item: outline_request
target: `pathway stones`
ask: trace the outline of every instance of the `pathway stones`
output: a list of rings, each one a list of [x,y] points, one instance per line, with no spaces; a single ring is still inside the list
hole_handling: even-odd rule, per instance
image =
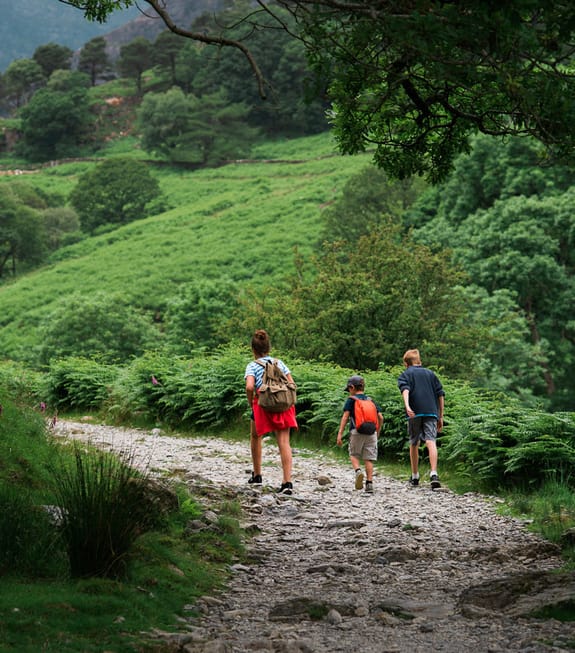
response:
[[[199,599],[200,617],[181,619],[173,633],[153,633],[184,653],[244,653],[263,650],[278,653],[349,653],[357,651],[380,653],[427,653],[431,651],[489,653],[512,651],[531,653],[575,650],[575,622],[563,622],[531,616],[536,610],[551,604],[575,605],[575,573],[555,574],[562,565],[559,548],[530,533],[522,521],[496,514],[497,500],[475,494],[456,495],[447,488],[433,491],[425,481],[418,488],[380,474],[374,478],[374,495],[355,489],[351,466],[334,461],[325,455],[294,450],[294,496],[276,496],[272,490],[281,484],[279,456],[272,437],[264,441],[264,487],[255,489],[247,484],[251,468],[248,436],[243,444],[212,437],[188,438],[164,436],[159,430],[147,431],[60,421],[55,428],[60,437],[88,440],[99,446],[129,453],[139,465],[163,475],[166,471],[186,481],[199,497],[215,496],[223,488],[243,505],[246,526],[250,533],[248,562],[232,566],[230,582],[222,595]]]

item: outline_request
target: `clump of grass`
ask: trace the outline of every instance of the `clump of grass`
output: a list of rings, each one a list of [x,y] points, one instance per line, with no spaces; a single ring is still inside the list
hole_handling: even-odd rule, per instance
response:
[[[537,493],[524,494],[517,490],[507,495],[507,506],[512,513],[518,515],[528,515],[532,521],[531,528],[553,543],[563,544],[563,536],[570,529],[575,528],[575,495],[570,487],[553,480],[544,484]],[[569,560],[575,563],[575,547],[567,544],[564,548],[564,556]]]
[[[85,453],[77,443],[73,447],[73,464],[54,468],[54,490],[62,517],[61,529],[68,553],[71,576],[75,578],[93,577],[118,578],[125,576],[128,555],[136,539],[142,534],[158,526],[162,519],[162,509],[149,492],[149,485],[146,478],[132,466],[128,453],[118,456],[100,451]]]

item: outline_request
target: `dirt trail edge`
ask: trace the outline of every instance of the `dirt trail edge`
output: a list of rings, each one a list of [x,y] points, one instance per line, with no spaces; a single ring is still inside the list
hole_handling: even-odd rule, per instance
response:
[[[239,443],[211,437],[178,438],[165,436],[157,429],[145,431],[62,421],[55,428],[56,436],[81,439],[117,451],[127,451],[149,470],[176,473],[194,488],[225,488],[236,495],[246,514],[245,525],[257,534],[249,541],[250,563],[232,566],[232,577],[224,594],[200,599],[201,618],[182,619],[177,633],[153,633],[185,653],[240,653],[265,650],[283,653],[310,653],[363,652],[390,653],[443,651],[448,653],[521,651],[527,653],[575,650],[575,623],[529,616],[546,605],[575,603],[575,573],[555,574],[563,565],[557,547],[528,532],[523,522],[496,514],[496,500],[475,494],[455,495],[446,488],[432,491],[425,479],[418,488],[379,474],[374,478],[374,495],[355,489],[351,467],[304,449],[294,449],[294,496],[281,498],[269,490],[280,485],[280,464],[274,440],[266,438],[264,445],[264,489],[247,486],[250,468],[249,441]]]

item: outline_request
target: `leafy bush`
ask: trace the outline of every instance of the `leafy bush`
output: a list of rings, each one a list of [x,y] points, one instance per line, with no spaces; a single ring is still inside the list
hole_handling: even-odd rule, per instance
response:
[[[189,359],[179,358],[160,352],[148,353],[123,368],[109,368],[91,363],[84,368],[73,362],[71,372],[63,361],[62,380],[56,385],[65,389],[69,396],[88,397],[93,400],[89,407],[105,409],[114,419],[131,422],[159,423],[175,429],[214,431],[245,420],[246,430],[249,413],[242,377],[251,355],[246,346],[230,345],[208,354],[197,352]],[[446,393],[445,428],[438,441],[442,460],[458,468],[460,474],[472,478],[474,485],[488,490],[529,484],[534,489],[551,479],[573,485],[575,477],[571,471],[575,466],[575,413],[550,413],[523,407],[518,400],[478,390],[467,384],[445,378],[439,371]],[[347,377],[359,371],[322,363],[301,361],[287,353],[282,357],[289,366],[298,386],[297,416],[300,433],[308,433],[333,446],[346,396],[343,388]],[[381,406],[384,416],[384,426],[379,439],[379,456],[385,460],[407,460],[408,443],[403,403],[397,387],[398,367],[385,370],[363,372],[367,393]]]
[[[40,401],[43,391],[44,375],[29,369],[17,363],[10,361],[0,361],[0,386],[1,390],[0,395],[4,394],[14,399],[19,399],[30,405]]]
[[[242,380],[247,360],[245,355],[238,348],[230,347],[210,355],[198,354],[188,361],[159,354],[149,354],[135,361],[119,378],[113,390],[110,401],[114,411],[127,417],[129,413],[144,413],[152,420],[160,420],[172,427],[221,426],[238,417],[247,406]]]
[[[575,463],[575,413],[546,413],[542,411],[525,409],[508,397],[504,398],[463,388],[455,398],[449,413],[450,417],[449,436],[445,441],[444,451],[446,458],[456,465],[461,473],[472,475],[486,489],[520,486],[529,486],[534,489],[549,481],[557,481],[572,485],[575,478],[572,473]]]
[[[96,293],[88,298],[76,295],[63,299],[52,313],[45,318],[40,328],[43,334],[43,340],[40,351],[40,361],[46,365],[55,359],[70,356],[92,358],[97,358],[106,363],[125,362],[134,356],[141,355],[149,345],[157,344],[160,336],[159,332],[145,316],[131,306],[124,304],[120,296],[103,293]]]
[[[118,375],[117,369],[94,361],[77,357],[72,357],[52,362],[45,380],[46,400],[49,405],[57,408],[90,409],[100,407],[106,400],[109,394],[111,385]]]

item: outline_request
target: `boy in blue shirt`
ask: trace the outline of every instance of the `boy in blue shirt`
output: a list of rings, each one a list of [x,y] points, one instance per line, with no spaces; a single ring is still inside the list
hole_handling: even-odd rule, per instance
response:
[[[438,456],[436,442],[437,434],[443,430],[444,399],[445,393],[439,380],[434,372],[422,366],[419,350],[412,349],[405,352],[403,361],[406,368],[400,375],[398,379],[398,386],[402,396],[408,421],[407,428],[410,441],[411,485],[415,486],[419,485],[418,463],[420,442],[424,442],[428,450],[430,466],[430,479],[432,490],[441,487],[437,472],[437,466]]]
[[[363,488],[364,475],[360,467],[360,460],[364,461],[366,478],[365,489],[366,493],[373,493],[373,462],[377,460],[377,443],[378,435],[383,424],[383,415],[379,406],[364,393],[365,383],[363,377],[356,375],[349,378],[345,390],[350,393],[345,403],[337,437],[337,446],[343,446],[343,432],[349,420],[349,450],[350,460],[355,472],[355,488],[359,490]],[[377,414],[372,433],[361,433],[356,430],[356,399],[370,400],[375,406]]]

